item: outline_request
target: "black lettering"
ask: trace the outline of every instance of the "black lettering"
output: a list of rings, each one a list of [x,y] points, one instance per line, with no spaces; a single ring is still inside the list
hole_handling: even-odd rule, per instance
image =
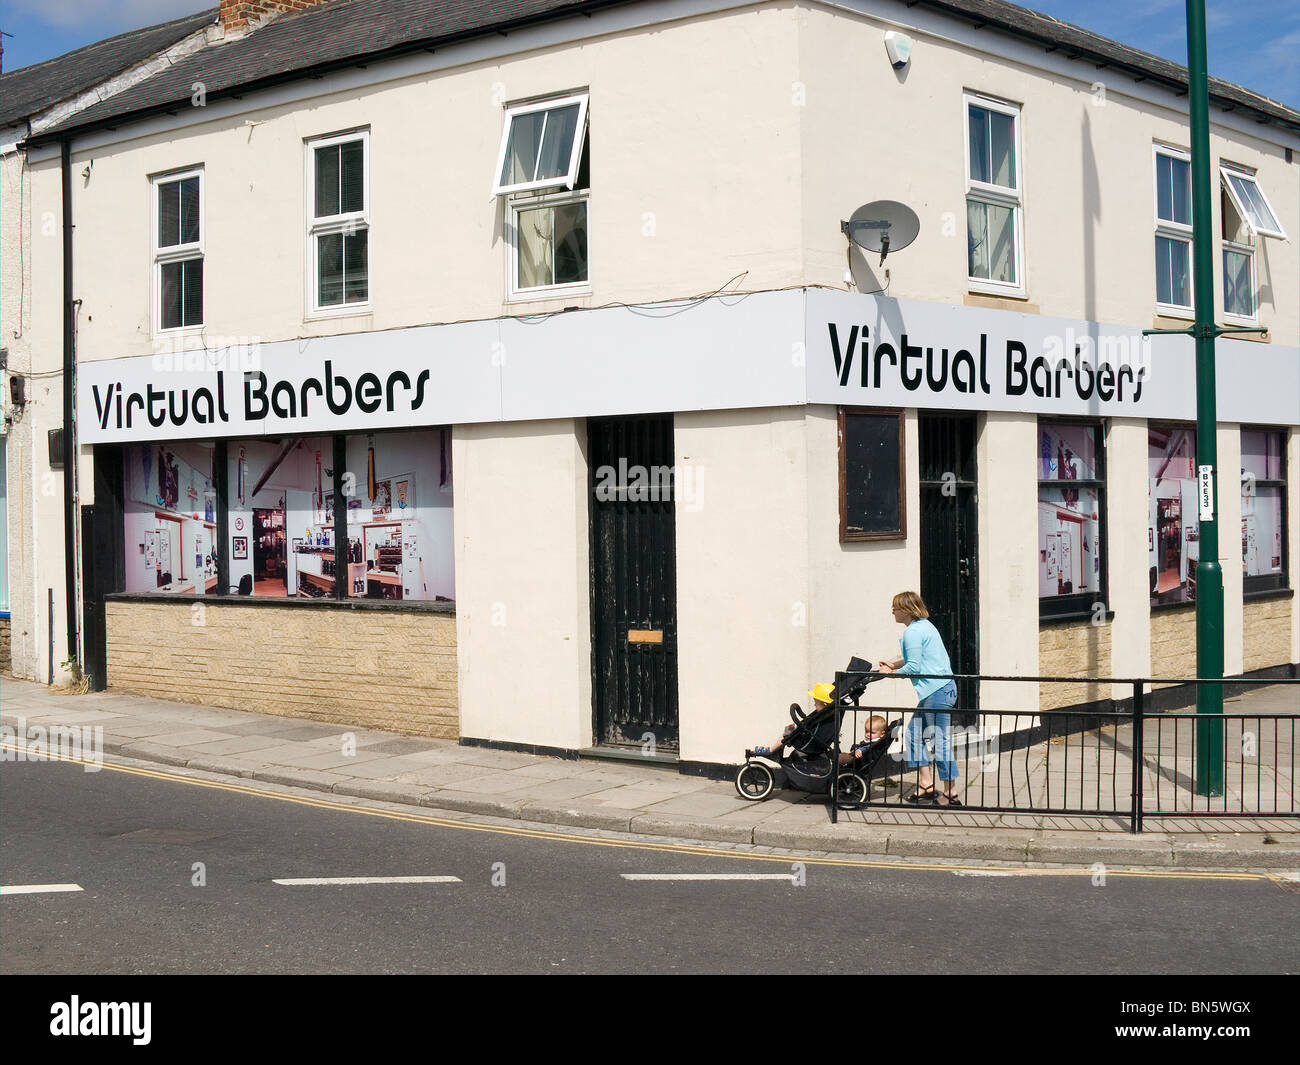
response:
[[[245,420],[252,421],[259,421],[264,419],[268,412],[268,405],[266,395],[267,380],[265,374],[260,371],[245,372],[244,377],[245,405]],[[255,411],[253,407],[254,399],[260,403],[260,409]]]
[[[830,336],[836,372],[841,386],[846,386],[854,353],[854,349],[859,329],[856,325],[852,327],[842,355],[839,340],[838,333],[834,323],[829,323]]]
[[[961,392],[974,393],[976,386],[976,369],[974,359],[970,352],[964,349],[959,349],[953,357],[952,374],[954,386]],[[958,371],[963,365],[967,368],[967,372],[963,380]]]
[[[1055,391],[1054,395],[1058,398],[1062,395],[1061,382],[1061,375],[1063,371],[1067,373],[1073,378],[1074,374],[1073,368],[1066,358],[1063,356],[1058,360],[1055,372]]]
[[[1084,359],[1078,362],[1074,376],[1076,390],[1081,399],[1087,400],[1091,397],[1095,382],[1095,375],[1088,360]],[[1085,389],[1083,382],[1083,376],[1086,372],[1087,376],[1087,384]]]
[[[1114,395],[1115,376],[1113,368],[1109,363],[1103,363],[1098,367],[1096,389],[1098,398],[1103,401],[1110,401]]]
[[[330,411],[336,415],[341,415],[347,412],[351,406],[352,392],[350,383],[343,377],[335,378],[332,374],[331,360],[325,360],[325,378],[326,398]],[[342,387],[342,399],[336,402],[335,395],[335,381]]]
[[[426,369],[421,371],[417,378],[416,391],[416,396],[411,406],[412,411],[417,410],[421,407],[423,402],[425,385],[431,375],[430,371]]]
[[[379,407],[383,394],[383,389],[377,376],[372,373],[365,373],[358,378],[356,389],[356,398],[357,406],[365,413],[374,413]]]
[[[948,372],[948,349],[941,349],[940,372],[937,378],[934,373],[934,348],[926,348],[926,376],[929,387],[934,392],[942,392],[947,382]]]
[[[918,345],[909,345],[907,341],[907,334],[903,333],[901,339],[901,365],[900,374],[904,387],[910,391],[916,390],[921,385],[923,374],[922,370],[919,366],[914,378],[909,375],[908,368],[909,360],[914,358],[919,361],[922,357],[922,348]]]
[[[1040,397],[1050,398],[1052,394],[1051,370],[1047,362],[1043,357],[1039,356],[1034,359],[1031,365],[1029,374],[1030,382],[1030,387],[1034,394]]]
[[[881,362],[886,358],[890,361],[891,365],[896,367],[898,362],[896,352],[893,346],[888,343],[881,343],[876,347],[874,359],[874,385],[879,389],[881,381]]]
[[[271,394],[271,407],[277,417],[291,419],[296,417],[296,397],[292,385],[281,379],[273,388]],[[281,404],[281,398],[287,399],[287,406]]]
[[[387,395],[386,410],[390,413],[394,411],[394,389],[396,384],[399,379],[406,389],[410,390],[410,381],[408,376],[402,371],[395,371],[389,375],[387,382]]]
[[[108,388],[107,397],[101,397],[98,385],[92,385],[92,391],[96,407],[98,419],[102,429],[106,430],[111,407],[111,400],[116,384],[110,384]]]
[[[214,419],[214,402],[211,392],[204,386],[196,390],[192,404],[192,410],[194,418],[197,424],[210,424]],[[200,401],[206,401],[206,414],[200,410]]]
[[[147,417],[150,425],[156,428],[162,426],[166,419],[166,411],[164,405],[167,395],[165,391],[155,390],[152,384],[148,384],[146,389],[147,401]]]
[[[987,335],[981,333],[980,342],[980,357],[979,361],[980,369],[980,381],[983,392],[987,395],[991,394],[987,373]],[[1021,350],[1025,351],[1022,345]]]
[[[320,381],[313,377],[309,377],[303,383],[301,391],[301,413],[304,418],[308,417],[309,413],[308,402],[308,397],[310,393],[314,392],[317,397],[323,396],[323,389]]]
[[[168,393],[168,410],[172,423],[176,425],[182,425],[188,420],[189,410],[189,396],[187,391],[183,389],[179,393],[181,401],[181,409],[178,417],[175,407],[175,400],[177,393],[173,391]]]
[[[1136,374],[1136,386],[1133,398],[1134,404],[1140,400],[1144,381],[1146,376],[1148,367],[1145,365],[1140,365]]]
[[[1116,394],[1117,401],[1124,402],[1123,386],[1126,376],[1132,383],[1133,379],[1133,372],[1131,367],[1127,365],[1121,365],[1118,371],[1118,376]]]
[[[145,405],[144,400],[139,393],[133,393],[127,398],[126,409],[126,426],[128,429],[132,427],[132,406],[138,406],[141,412],[144,412]]]
[[[1019,396],[1025,393],[1028,383],[1028,378],[1025,368],[1027,360],[1027,348],[1021,341],[1008,340],[1006,347],[1006,392],[1008,396]],[[981,334],[981,361],[984,355],[985,336]]]
[[[219,371],[217,375],[217,403],[220,420],[224,423],[229,421],[225,404],[224,385],[224,372]]]

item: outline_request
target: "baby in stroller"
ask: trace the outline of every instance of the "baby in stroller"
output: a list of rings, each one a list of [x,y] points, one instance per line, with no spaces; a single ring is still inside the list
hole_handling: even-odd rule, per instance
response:
[[[735,782],[738,795],[749,801],[765,800],[779,786],[789,786],[802,791],[827,793],[838,774],[838,792],[841,802],[857,803],[866,801],[869,774],[896,737],[901,727],[901,720],[890,727],[881,715],[871,715],[866,724],[864,741],[841,754],[838,767],[833,761],[832,754],[844,709],[854,707],[866,687],[878,675],[862,676],[844,695],[838,695],[831,684],[818,684],[809,693],[814,699],[814,710],[806,715],[797,703],[790,707],[791,724],[772,748],[759,748],[745,751],[745,764],[740,767]],[[860,659],[853,658],[848,672],[866,672]]]

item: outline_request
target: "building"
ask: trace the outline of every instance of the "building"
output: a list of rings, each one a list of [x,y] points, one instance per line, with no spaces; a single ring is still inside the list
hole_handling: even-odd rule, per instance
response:
[[[786,704],[855,655],[883,657],[897,645],[890,596],[917,587],[932,605],[961,673],[1186,677],[1195,670],[1194,396],[1190,340],[1140,334],[1192,318],[1185,73],[1180,67],[1002,2],[419,2],[303,3],[238,39],[206,49],[24,141],[33,212],[58,211],[66,172],[74,228],[63,236],[73,278],[78,608],[68,634],[95,682],[182,699],[546,750],[650,749],[691,769],[734,762],[743,743],[764,739]],[[1295,670],[1300,286],[1296,255],[1300,113],[1234,86],[1213,82],[1211,146],[1219,179],[1219,314],[1269,332],[1219,341],[1219,454],[1219,484],[1224,549],[1227,673]],[[61,366],[61,250],[52,242],[32,264],[33,375]],[[861,204],[904,203],[920,218],[916,241],[881,258],[850,243],[842,225]],[[1124,695],[1124,691],[984,685],[983,704],[1034,710]],[[63,567],[62,544],[40,540],[47,571]],[[893,681],[882,699],[910,706],[910,693]],[[232,27],[248,5],[221,5]]]

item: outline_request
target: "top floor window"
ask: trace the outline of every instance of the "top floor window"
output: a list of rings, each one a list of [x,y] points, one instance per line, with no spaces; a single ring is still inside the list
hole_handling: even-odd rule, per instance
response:
[[[1022,197],[1019,142],[1019,109],[1012,105],[967,94],[965,101],[967,136],[967,178],[968,276],[972,290],[1018,294],[1024,291]]]
[[[1224,311],[1227,315],[1253,323],[1257,317],[1257,280],[1255,251],[1257,236],[1285,238],[1285,233],[1254,175],[1244,170],[1225,165],[1220,167],[1221,187],[1221,215],[1223,252]]]
[[[1192,226],[1190,157],[1187,153],[1164,147],[1155,147],[1154,158],[1155,199],[1156,205],[1155,246],[1157,303],[1161,309],[1185,316],[1192,308]]]
[[[495,195],[506,195],[507,291],[510,299],[546,298],[589,291],[588,242],[589,159],[586,132],[588,95],[578,94],[507,108],[493,189]]]
[[[308,142],[309,169],[308,214],[310,280],[310,309],[315,312],[337,309],[353,310],[369,303],[368,254],[369,216],[368,131],[361,131]]]
[[[159,331],[202,326],[204,321],[203,292],[203,244],[202,171],[197,170],[156,178],[153,182],[154,217],[155,329]]]

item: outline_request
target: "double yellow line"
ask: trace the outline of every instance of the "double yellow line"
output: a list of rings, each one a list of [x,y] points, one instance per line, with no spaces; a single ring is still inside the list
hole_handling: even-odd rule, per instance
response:
[[[383,810],[334,800],[286,794],[246,785],[202,779],[154,769],[50,754],[47,759],[86,765],[101,765],[105,769],[126,774],[335,811],[452,829],[586,845],[748,861],[769,861],[789,866],[796,862],[808,865],[950,872],[992,872],[1016,876],[1093,877],[1095,871],[1089,867],[1018,867],[926,862],[763,854],[696,845],[602,838],[547,829],[482,824],[439,816]],[[1207,871],[1116,869],[1106,866],[1106,877],[1125,877],[1284,882],[1284,878],[1268,873]],[[17,751],[23,749],[13,743],[2,743],[0,748]]]

